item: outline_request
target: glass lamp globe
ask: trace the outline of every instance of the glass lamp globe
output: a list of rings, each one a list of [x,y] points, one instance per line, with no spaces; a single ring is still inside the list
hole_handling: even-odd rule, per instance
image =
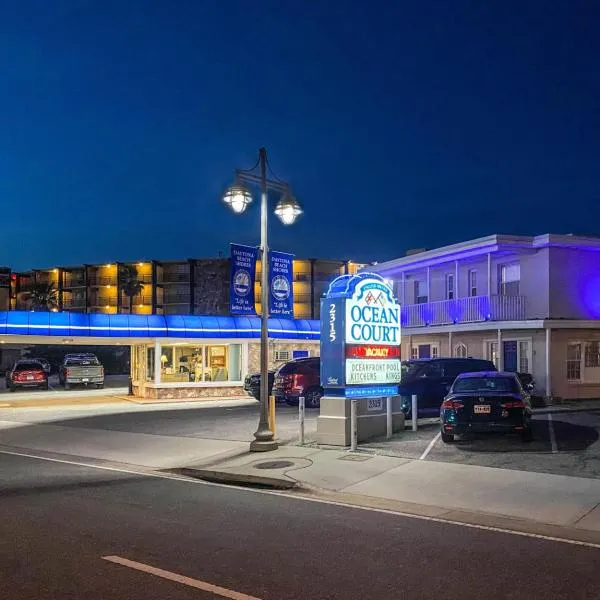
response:
[[[233,211],[238,214],[244,212],[246,208],[253,200],[251,193],[246,187],[240,184],[234,184],[228,188],[223,197],[223,201],[230,206]]]
[[[292,225],[296,220],[303,212],[303,211],[296,199],[287,191],[275,207],[275,213],[284,225]]]

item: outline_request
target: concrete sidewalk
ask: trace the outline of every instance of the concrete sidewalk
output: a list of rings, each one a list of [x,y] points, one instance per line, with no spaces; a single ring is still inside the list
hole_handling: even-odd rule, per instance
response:
[[[570,528],[588,532],[600,543],[600,480],[466,465],[414,460],[339,450],[287,446],[263,455],[246,453],[235,458],[211,463],[204,461],[189,464],[180,471],[187,475],[229,483],[262,485],[285,489],[294,487],[328,494],[343,501],[347,497],[386,501],[405,512],[437,517],[451,518],[456,513],[493,517]]]

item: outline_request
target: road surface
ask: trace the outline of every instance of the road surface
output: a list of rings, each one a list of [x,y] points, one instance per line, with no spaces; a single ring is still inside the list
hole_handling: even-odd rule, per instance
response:
[[[3,600],[48,599],[122,600],[231,598],[271,600],[314,599],[348,600],[449,598],[478,599],[596,599],[600,597],[600,549],[591,547],[466,527],[292,498],[257,490],[246,490],[44,460],[1,453],[0,458],[0,501],[3,509],[0,524],[0,596]]]

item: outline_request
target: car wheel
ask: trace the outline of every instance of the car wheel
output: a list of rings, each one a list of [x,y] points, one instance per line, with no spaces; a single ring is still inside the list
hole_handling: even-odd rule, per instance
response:
[[[306,394],[305,399],[307,408],[315,408],[315,409],[320,407],[320,401],[321,395],[319,390],[309,390]]]
[[[454,442],[454,434],[452,434],[446,433],[442,431],[441,434],[441,438],[444,443],[450,443]]]

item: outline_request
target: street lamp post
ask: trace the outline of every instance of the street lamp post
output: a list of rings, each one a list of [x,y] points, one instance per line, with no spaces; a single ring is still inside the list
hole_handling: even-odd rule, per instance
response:
[[[260,242],[261,256],[261,338],[260,365],[261,369],[260,384],[260,414],[258,427],[254,435],[255,439],[250,443],[250,451],[266,451],[275,450],[278,446],[268,424],[268,360],[269,356],[268,343],[269,292],[268,265],[268,191],[272,190],[283,194],[274,211],[284,225],[291,225],[303,212],[299,204],[291,194],[289,185],[276,177],[270,169],[265,148],[260,148],[258,161],[251,170],[236,169],[236,182],[226,190],[223,199],[235,213],[241,214],[253,200],[248,186],[259,185],[261,194],[261,238]],[[267,168],[271,173],[272,179],[267,178]]]

